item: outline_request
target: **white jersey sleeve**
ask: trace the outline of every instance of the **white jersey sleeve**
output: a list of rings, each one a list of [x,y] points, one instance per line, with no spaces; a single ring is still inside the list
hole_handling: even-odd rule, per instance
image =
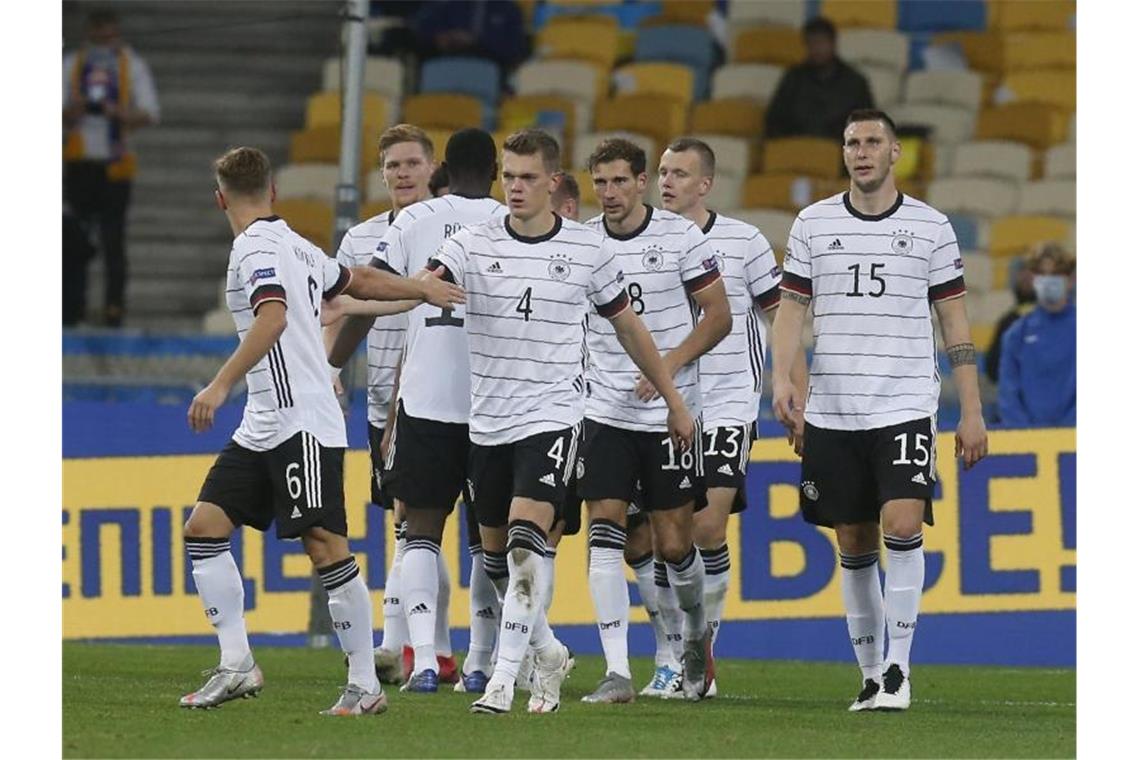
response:
[[[429,269],[434,269],[436,264],[444,266],[453,282],[462,285],[465,279],[470,241],[470,234],[462,232],[445,241],[433,258],[434,262],[429,264]]]
[[[383,238],[378,244],[374,255],[373,266],[382,266],[401,276],[409,276],[409,260],[404,237],[404,227],[399,224],[401,218],[397,217],[396,221],[388,229]]]
[[[681,278],[688,293],[694,294],[713,284],[720,277],[718,260],[711,246],[705,236],[695,224],[690,223],[687,229],[682,243],[684,249],[680,259]]]
[[[276,301],[287,304],[286,292],[279,268],[279,253],[276,245],[262,238],[253,238],[242,236],[235,240],[232,253],[237,278],[254,313],[263,302]]]
[[[947,220],[941,227],[931,254],[929,276],[929,299],[933,302],[951,299],[964,295],[965,290],[963,261],[952,225]]]
[[[752,301],[765,310],[778,306],[781,270],[775,259],[773,249],[763,234],[757,231],[755,236],[746,245],[744,262],[744,278],[746,290]]]
[[[786,251],[781,288],[806,296],[811,297],[812,293],[812,277],[811,252],[807,242],[809,233],[801,212],[796,218],[790,231]]]
[[[608,240],[603,240],[597,266],[593,269],[587,288],[587,297],[594,305],[601,316],[611,319],[629,306],[629,299],[623,285],[624,275],[619,266],[616,255],[610,248]]]

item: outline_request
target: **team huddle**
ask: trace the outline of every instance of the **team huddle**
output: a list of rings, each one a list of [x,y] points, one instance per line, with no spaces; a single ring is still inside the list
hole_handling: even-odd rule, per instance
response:
[[[630,603],[624,565],[633,568],[656,638],[655,671],[640,696],[698,701],[718,694],[713,653],[732,567],[725,536],[729,516],[746,508],[745,477],[760,400],[768,321],[773,369],[773,406],[803,464],[800,503],[804,519],[837,532],[847,622],[863,685],[850,710],[905,709],[910,705],[910,654],[923,583],[922,523],[933,524],[935,417],[940,389],[930,305],[936,310],[963,410],[955,452],[969,468],[986,453],[960,255],[947,217],[895,189],[892,171],[900,146],[886,113],[853,112],[843,142],[852,189],[804,208],[792,229],[782,270],[760,229],[705,208],[717,161],[707,143],[686,136],[673,141],[658,160],[657,179],[664,209],[646,204],[648,156],[631,141],[612,137],[599,143],[587,165],[603,213],[580,224],[576,184],[562,172],[559,143],[542,130],[521,129],[499,146],[481,129],[452,134],[434,178],[434,145],[412,125],[393,126],[380,139],[380,161],[394,210],[353,227],[333,260],[274,215],[269,159],[253,147],[232,149],[216,161],[217,199],[234,232],[226,295],[242,342],[188,411],[192,428],[205,430],[232,387],[244,377],[249,393],[242,423],[208,474],[184,533],[198,594],[220,643],[221,659],[201,688],[181,698],[183,707],[211,707],[260,692],[264,682],[246,637],[241,579],[228,538],[242,524],[301,540],[328,594],[329,613],[348,666],[347,684],[330,715],[376,714],[388,708],[382,681],[412,692],[436,692],[442,683],[473,694],[472,713],[508,713],[518,690],[529,692],[528,712],[555,712],[575,658],[546,621],[554,590],[554,559],[561,537],[587,529],[589,582],[606,669],[585,703],[625,703],[636,698],[628,651]],[[348,546],[343,484],[345,425],[334,391],[336,373],[366,338],[372,502],[395,512],[396,548],[385,586],[383,640],[374,652],[371,597]],[[447,520],[461,496],[471,559],[471,643],[461,669],[452,657],[446,617],[450,583],[439,549]],[[800,334],[810,304],[815,349],[809,374]],[[879,576],[880,533],[887,550],[885,592]],[[506,205],[490,197],[495,178],[502,182]]]

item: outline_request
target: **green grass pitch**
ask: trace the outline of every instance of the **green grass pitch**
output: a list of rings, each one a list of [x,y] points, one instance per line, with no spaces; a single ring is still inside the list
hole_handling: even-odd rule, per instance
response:
[[[641,699],[630,705],[596,706],[579,702],[602,672],[599,657],[581,657],[564,687],[561,712],[543,716],[526,714],[526,693],[519,692],[509,716],[472,715],[466,711],[472,696],[442,691],[435,695],[408,695],[388,686],[390,710],[378,717],[332,718],[317,714],[335,701],[344,674],[340,652],[263,647],[255,653],[267,679],[259,699],[239,700],[210,711],[180,710],[177,697],[201,684],[199,671],[216,663],[216,648],[181,646],[154,647],[65,643],[63,649],[63,757],[788,757],[1074,757],[1076,750],[1076,678],[1073,670],[918,665],[915,671],[915,700],[908,713],[846,713],[846,707],[858,689],[858,672],[853,664],[717,660],[720,697],[697,704]],[[639,658],[632,662],[638,688],[651,674],[651,661]]]

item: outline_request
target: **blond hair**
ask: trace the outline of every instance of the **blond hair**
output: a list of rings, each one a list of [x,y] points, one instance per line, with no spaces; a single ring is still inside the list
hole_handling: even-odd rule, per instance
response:
[[[434,155],[434,146],[431,139],[423,129],[412,124],[402,123],[390,127],[381,134],[378,143],[380,161],[383,162],[386,151],[395,145],[403,143],[412,142],[420,144],[427,159],[432,162]]]
[[[264,195],[269,191],[272,170],[268,156],[262,151],[256,148],[244,146],[230,149],[214,161],[214,169],[219,185],[223,191],[237,195],[254,198]]]

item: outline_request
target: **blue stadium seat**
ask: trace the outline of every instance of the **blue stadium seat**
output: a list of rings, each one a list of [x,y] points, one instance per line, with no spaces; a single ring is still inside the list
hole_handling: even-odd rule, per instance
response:
[[[687,25],[664,25],[641,29],[637,37],[634,57],[635,61],[669,61],[688,65],[694,69],[694,100],[705,100],[708,96],[709,81],[715,53],[712,36],[706,29]]]
[[[952,2],[932,2],[928,0],[898,0],[898,30],[908,32],[931,32],[965,30],[985,30],[987,25],[986,0],[956,0]]]
[[[968,214],[952,213],[947,215],[958,241],[959,250],[970,251],[979,249],[979,221],[974,217]]]
[[[498,65],[490,60],[472,57],[457,56],[437,58],[426,61],[420,70],[420,93],[447,93],[471,95],[479,99],[487,106],[494,108],[498,102],[500,91],[500,78]]]
[[[534,11],[533,30],[537,31],[543,28],[553,17],[571,15],[605,15],[614,17],[622,29],[635,29],[643,19],[658,15],[661,10],[661,2],[625,2],[602,5],[587,3],[579,4],[547,3],[538,4]]]

